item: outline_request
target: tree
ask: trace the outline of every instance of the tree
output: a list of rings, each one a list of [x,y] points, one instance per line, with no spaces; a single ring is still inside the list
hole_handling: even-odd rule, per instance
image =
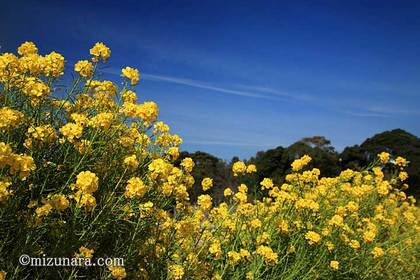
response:
[[[388,152],[394,157],[399,156],[405,157],[409,162],[407,169],[409,176],[407,183],[409,186],[407,193],[417,196],[420,194],[420,138],[401,129],[395,129],[377,134],[372,137],[367,139],[359,146],[355,146],[345,149],[341,155],[343,168],[358,168],[360,169],[366,167],[368,163],[375,159],[378,153],[383,151]]]
[[[287,172],[291,171],[290,170],[290,164],[296,159],[301,157],[306,154],[311,156],[312,160],[308,167],[315,167],[320,169],[322,176],[330,177],[335,176],[340,172],[339,160],[338,153],[333,149],[335,148],[329,146],[329,144],[324,144],[320,146],[316,146],[312,147],[303,141],[298,141],[285,149],[283,156],[283,163],[287,168]],[[324,138],[327,141],[324,143],[329,143],[329,141]]]
[[[187,157],[192,158],[195,163],[195,167],[191,173],[195,180],[193,187],[189,192],[191,201],[196,201],[197,197],[203,193],[201,185],[201,182],[204,178],[209,177],[213,179],[213,187],[207,192],[211,194],[215,203],[219,203],[223,197],[223,190],[228,187],[231,181],[231,176],[226,163],[220,159],[210,154],[204,152],[198,151],[193,153],[189,153],[185,151],[181,152],[177,163],[179,164],[181,160]]]
[[[318,148],[329,152],[333,152],[335,151],[334,147],[331,146],[331,141],[327,139],[323,136],[314,136],[310,137],[306,137],[299,141],[303,143],[304,143],[313,148]]]

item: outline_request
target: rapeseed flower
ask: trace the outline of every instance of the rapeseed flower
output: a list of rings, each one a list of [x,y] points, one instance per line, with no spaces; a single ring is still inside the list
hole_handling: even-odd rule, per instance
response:
[[[339,268],[339,262],[335,260],[334,260],[330,262],[330,267],[334,270],[338,270]]]
[[[86,78],[88,78],[92,76],[93,72],[93,67],[92,63],[86,60],[81,60],[76,63],[74,67],[74,70],[79,73],[81,77]]]
[[[131,81],[131,85],[136,85],[139,79],[139,72],[137,69],[129,67],[126,67],[122,69],[122,75],[127,78]]]
[[[234,176],[237,176],[246,172],[247,168],[244,162],[240,161],[236,161],[232,166],[232,170],[234,174]]]
[[[110,49],[104,44],[100,42],[98,42],[90,49],[90,53],[93,57],[92,56],[92,61],[97,62],[100,58],[104,63],[110,57],[111,53]]]
[[[213,179],[211,178],[205,178],[201,181],[203,182],[201,183],[203,191],[206,191],[210,189],[213,185]]]

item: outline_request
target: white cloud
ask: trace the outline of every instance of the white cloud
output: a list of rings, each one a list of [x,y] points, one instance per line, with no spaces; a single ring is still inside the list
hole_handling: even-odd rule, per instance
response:
[[[189,79],[174,77],[158,75],[150,74],[143,74],[142,77],[147,80],[161,81],[171,83],[184,85],[197,88],[209,90],[234,95],[246,97],[257,98],[268,99],[272,100],[279,99],[274,96],[267,95],[256,93],[245,91],[230,89],[209,84],[205,82]]]
[[[184,141],[184,143],[189,144],[209,145],[231,146],[236,146],[255,147],[269,147],[274,146],[276,145],[267,144],[255,143],[237,142],[233,141],[229,141],[209,140],[190,140],[188,141]]]
[[[265,88],[264,89],[256,87],[253,91],[241,90],[233,89],[215,85],[207,82],[184,78],[169,76],[144,73],[140,76],[146,80],[157,81],[176,84],[202,89],[233,95],[245,97],[272,100],[276,100],[280,101],[285,99],[283,98],[292,98],[292,95],[273,90],[269,91]],[[120,75],[119,71],[115,69],[103,69],[102,73],[103,72],[115,75]]]
[[[380,106],[373,106],[366,109],[369,111],[375,113],[389,114],[408,115],[420,115],[420,110],[407,109],[401,108],[392,107]]]

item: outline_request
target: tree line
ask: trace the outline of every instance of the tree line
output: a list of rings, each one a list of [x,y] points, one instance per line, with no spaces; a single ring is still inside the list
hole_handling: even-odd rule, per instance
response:
[[[291,171],[290,164],[296,159],[306,154],[310,155],[312,159],[309,168],[315,167],[320,169],[322,177],[336,177],[341,171],[346,169],[363,170],[376,158],[377,154],[383,151],[387,152],[394,156],[401,156],[406,158],[409,162],[407,169],[409,176],[407,183],[409,187],[406,191],[407,195],[413,195],[418,198],[420,194],[420,138],[401,129],[396,129],[377,134],[367,139],[362,144],[347,147],[340,153],[336,151],[329,140],[322,136],[306,137],[287,147],[280,146],[264,151],[257,152],[255,156],[243,161],[247,164],[256,164],[257,172],[246,177],[245,182],[250,189],[250,193],[258,196],[260,190],[256,187],[265,178],[272,178],[275,183],[282,184],[286,175]],[[236,178],[232,176],[231,169],[234,162],[238,161],[239,157],[234,157],[228,162],[202,151],[190,152],[182,151],[178,160],[188,157],[192,158],[196,164],[192,174],[195,180],[194,186],[190,191],[190,196],[193,201],[202,193],[201,180],[207,177],[213,178],[213,187],[209,191],[217,204],[223,197],[223,190],[227,187],[235,188],[237,184]]]

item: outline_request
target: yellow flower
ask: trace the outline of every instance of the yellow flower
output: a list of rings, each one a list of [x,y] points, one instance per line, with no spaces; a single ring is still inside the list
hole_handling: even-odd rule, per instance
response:
[[[145,126],[148,126],[152,124],[157,119],[159,111],[159,109],[156,103],[152,102],[148,101],[150,102],[145,102],[141,104],[125,103],[123,105],[122,111],[127,117],[134,118],[141,118],[143,121]]]
[[[339,268],[339,262],[335,260],[334,260],[330,262],[330,267],[334,270],[338,270]]]
[[[110,128],[112,121],[114,117],[112,113],[100,113],[90,119],[90,124],[92,127],[106,129]]]
[[[213,185],[213,179],[209,178],[205,178],[201,181],[203,182],[201,183],[203,191],[206,191],[210,189]]]
[[[7,53],[3,53],[5,54],[0,54],[0,82],[5,83],[10,83],[13,78],[19,70],[19,59],[13,54]]]
[[[272,180],[268,178],[264,178],[262,182],[259,184],[262,186],[262,190],[267,189],[267,190],[273,188],[274,185]]]
[[[191,158],[187,157],[182,160],[181,165],[187,172],[192,172],[193,168],[195,165],[194,161]]]
[[[306,155],[305,155],[299,159],[295,160],[291,165],[292,166],[292,170],[296,172],[300,170],[309,163],[312,159],[310,156]]]
[[[257,229],[261,227],[262,225],[261,221],[258,219],[255,219],[251,220],[250,224],[249,224],[252,229]]]
[[[398,156],[395,160],[395,163],[397,166],[404,167],[407,165],[407,160],[404,158],[399,156],[399,158]]]
[[[10,145],[5,143],[6,142],[0,142],[0,168],[2,168],[6,166],[6,165],[10,165],[10,161],[13,160],[14,156],[15,156]]]
[[[74,67],[74,70],[79,73],[81,77],[88,78],[92,76],[93,72],[93,67],[92,63],[86,60],[81,60],[76,63]]]
[[[293,245],[289,245],[291,246],[287,247],[287,252],[288,254],[292,254],[296,252],[296,247]]]
[[[212,200],[211,196],[207,195],[201,195],[198,197],[197,204],[204,210],[209,210],[211,208],[212,204]]]
[[[60,131],[63,135],[65,137],[71,142],[73,142],[74,138],[79,138],[81,137],[83,132],[83,128],[81,125],[74,123],[67,123],[67,124],[60,128]]]
[[[238,161],[233,164],[232,169],[234,176],[237,176],[246,172],[246,167],[245,163],[241,161]]]
[[[163,178],[167,178],[172,169],[172,165],[160,158],[154,160],[149,164],[148,168],[151,173],[151,177],[154,179],[156,179],[159,177],[163,179]]]
[[[124,267],[118,266],[109,266],[108,268],[110,271],[113,278],[119,280],[126,278],[127,275]]]
[[[48,85],[39,79],[31,77],[25,79],[25,83],[22,90],[23,94],[31,98],[32,105],[33,104],[38,104],[41,100],[46,98],[50,93],[50,89]]]
[[[262,246],[258,246],[256,250],[256,254],[264,258],[265,263],[269,265],[273,265],[277,264],[278,260],[278,254],[274,252],[273,251],[270,247],[261,245]]]
[[[335,248],[335,246],[331,241],[327,241],[326,244],[325,244],[328,250],[328,251],[332,252]]]
[[[403,214],[404,219],[409,223],[410,223],[410,224],[415,222],[416,220],[416,216],[410,211],[405,211]]]
[[[152,213],[154,204],[150,201],[139,205],[140,215],[141,218],[145,217]]]
[[[334,215],[328,222],[329,225],[333,226],[342,227],[344,225],[343,221],[343,217],[339,215]]]
[[[137,168],[139,164],[139,163],[137,159],[136,155],[132,155],[127,157],[124,159],[124,165],[132,170],[138,169]]]
[[[6,107],[2,107],[4,108],[0,108],[0,131],[3,131],[8,130],[17,126],[21,124],[23,120],[24,116],[24,114],[16,110]]]
[[[346,209],[350,212],[355,212],[359,210],[359,204],[353,201],[351,201],[346,205]]]
[[[257,170],[256,165],[252,164],[251,164],[247,166],[246,173],[255,173]]]
[[[118,89],[116,85],[111,81],[106,80],[102,81],[94,80],[87,80],[86,83],[86,87],[87,87],[95,93],[95,97],[99,99],[110,96],[115,96],[117,92]]]
[[[0,280],[5,280],[6,278],[6,274],[8,274],[4,271],[0,271]]]
[[[368,223],[366,229],[363,233],[363,238],[366,243],[369,243],[373,241],[376,236],[377,232],[377,230],[376,226],[372,223]]]
[[[74,198],[75,198],[77,207],[84,207],[89,211],[96,207],[96,200],[94,196],[92,194],[88,193],[84,193],[81,191],[79,191],[75,193]]]
[[[170,147],[167,152],[169,156],[170,155],[172,159],[172,160],[176,160],[179,156],[180,152],[179,154],[179,148],[177,147]]]
[[[238,188],[238,191],[242,193],[247,193],[248,189],[248,187],[244,184],[240,184]]]
[[[241,255],[237,252],[233,251],[229,251],[227,254],[228,258],[228,263],[234,266],[235,265],[241,260]]]
[[[375,248],[371,251],[373,252],[371,252],[374,257],[375,258],[382,257],[384,254],[384,252],[382,248],[378,247],[373,247]]]
[[[240,253],[241,258],[247,261],[249,261],[251,259],[251,255],[249,251],[245,249],[240,249],[239,255]]]
[[[12,191],[7,188],[12,184],[9,182],[0,181],[0,203],[7,200],[9,196],[10,196],[14,193]]]
[[[38,217],[42,217],[48,215],[51,211],[54,208],[50,205],[52,204],[47,203],[43,205],[44,206],[38,207],[35,211],[35,212]]]
[[[19,65],[23,73],[28,74],[33,76],[37,76],[41,73],[43,65],[43,57],[37,54],[29,54],[29,55],[19,58]]]
[[[66,195],[60,194],[55,194],[49,197],[49,204],[55,209],[59,211],[62,211],[69,207],[69,202],[65,196]]]
[[[76,187],[84,193],[86,193],[90,194],[94,192],[98,189],[98,185],[99,179],[96,175],[96,174],[89,171],[82,171],[77,175],[76,186]]]
[[[254,276],[253,272],[247,272],[245,276],[245,279],[248,280],[254,280]]]
[[[143,119],[144,123],[146,126],[151,124],[152,123],[157,119],[159,111],[159,109],[156,103],[151,101],[150,101],[142,103],[138,107],[138,114],[141,119]]]
[[[377,187],[377,191],[380,195],[384,196],[388,194],[391,187],[388,181],[384,181],[380,183]]]
[[[226,188],[224,191],[224,196],[227,197],[232,195],[233,193],[231,189],[230,188]]]
[[[390,154],[386,152],[380,152],[382,153],[378,154],[378,156],[382,164],[386,164],[388,162],[390,158]]]
[[[287,220],[281,219],[280,221],[279,219],[278,225],[278,229],[279,229],[281,233],[285,234],[289,232],[289,225]]]
[[[90,249],[83,246],[82,245],[79,249],[80,255],[86,258],[92,258],[94,251],[93,249]]]
[[[122,75],[127,78],[131,80],[131,85],[136,85],[139,79],[139,71],[137,69],[129,67],[126,67],[122,69]]]
[[[137,98],[136,93],[130,90],[125,90],[121,95],[123,101],[127,103],[136,103]]]
[[[321,238],[321,236],[317,233],[313,231],[308,231],[305,235],[305,237],[308,241],[310,245],[316,244],[320,242]]]
[[[355,240],[351,240],[349,244],[351,248],[355,249],[356,250],[360,248],[360,244],[359,241]]]
[[[48,124],[46,125],[35,127],[29,127],[27,131],[31,138],[32,138],[44,143],[50,143],[55,140],[57,136],[54,129],[51,125]]]
[[[319,211],[319,204],[315,201],[311,199],[300,199],[296,201],[295,205],[296,209],[310,209],[315,212]]]
[[[184,270],[182,266],[177,264],[173,264],[168,267],[169,277],[169,279],[178,280],[182,279],[184,275]]]
[[[247,194],[243,192],[239,192],[234,195],[234,200],[239,202],[240,203],[246,203],[247,201]]]
[[[57,77],[63,75],[64,71],[64,62],[65,64],[64,58],[62,55],[55,52],[52,52],[43,58],[43,71],[45,76],[50,77]]]
[[[398,177],[401,181],[405,181],[409,177],[407,172],[403,171],[401,172],[400,172]]]
[[[139,198],[143,196],[146,193],[147,189],[142,180],[138,177],[134,177],[130,179],[129,179],[127,183],[126,190],[124,194],[125,197],[130,198],[136,197]]]
[[[222,251],[221,250],[221,245],[219,240],[214,240],[211,244],[209,248],[210,255],[211,253],[215,259],[219,259],[221,255]]]
[[[170,129],[168,125],[161,121],[158,122],[153,125],[154,129],[152,133],[154,135],[161,133],[168,133]]]
[[[256,239],[256,243],[260,245],[261,244],[267,243],[269,241],[270,237],[270,235],[266,232],[261,233],[263,234],[258,235]]]
[[[92,61],[97,62],[100,58],[105,63],[108,58],[110,57],[111,53],[110,49],[104,44],[100,42],[97,42],[90,50],[90,54],[93,55]]]
[[[23,155],[13,155],[13,157],[11,157],[11,161],[9,162],[10,166],[10,173],[13,174],[17,174],[18,172],[20,179],[24,179],[29,176],[30,172],[36,169],[36,166],[32,157],[31,156]]]
[[[28,56],[33,54],[37,54],[38,53],[38,49],[34,43],[26,41],[27,42],[22,43],[18,48],[18,54],[20,54],[22,56]]]

